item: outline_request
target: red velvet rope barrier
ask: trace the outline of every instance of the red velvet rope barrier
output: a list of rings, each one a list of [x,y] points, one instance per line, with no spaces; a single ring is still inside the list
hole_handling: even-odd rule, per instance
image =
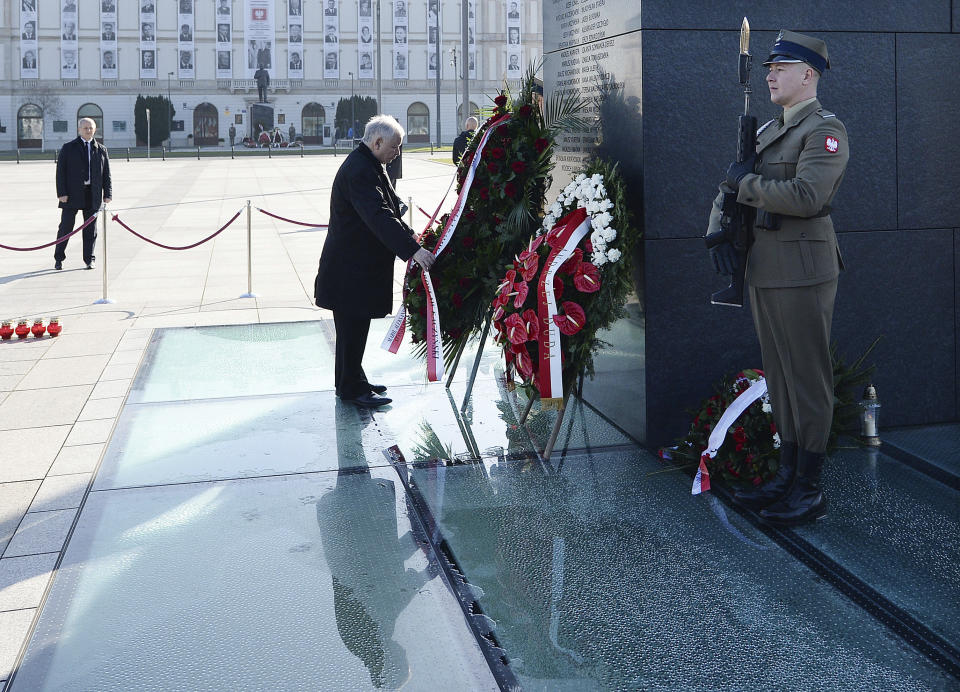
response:
[[[170,250],[185,250],[194,248],[214,238],[228,227],[239,217],[243,210],[241,209],[224,225],[216,231],[207,237],[195,243],[185,246],[169,246],[149,239],[135,231],[127,225],[116,214],[112,217],[117,223],[137,237],[149,243],[162,248]]]
[[[323,228],[329,227],[327,224],[317,224],[301,222],[282,217],[267,211],[261,208],[256,207],[257,210],[266,215],[289,223],[308,227]]]
[[[91,223],[95,221],[98,214],[94,214],[79,227],[71,232],[48,243],[34,247],[20,248],[0,244],[0,248],[15,251],[33,251],[49,247],[66,241],[71,237],[82,230]]]
[[[417,208],[420,212],[429,218],[432,218],[429,212],[425,211],[423,208],[418,205]]]

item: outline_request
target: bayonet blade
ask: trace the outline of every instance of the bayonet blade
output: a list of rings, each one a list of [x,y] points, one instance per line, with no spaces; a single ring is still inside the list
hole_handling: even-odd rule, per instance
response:
[[[744,17],[742,22],[740,36],[740,53],[743,54],[749,55],[750,29],[749,23],[746,17]]]

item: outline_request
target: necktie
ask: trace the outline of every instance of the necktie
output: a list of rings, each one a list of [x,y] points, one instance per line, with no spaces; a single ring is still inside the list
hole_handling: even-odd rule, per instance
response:
[[[87,183],[91,182],[91,142],[86,142],[86,146],[88,163],[88,168]]]

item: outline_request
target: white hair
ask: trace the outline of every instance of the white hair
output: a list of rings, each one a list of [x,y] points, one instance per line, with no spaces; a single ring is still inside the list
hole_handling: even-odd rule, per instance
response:
[[[78,120],[78,129],[82,126],[84,122],[88,122],[89,123],[96,129],[96,123],[94,119],[87,117],[85,117]]]
[[[479,122],[477,118],[473,116],[471,116],[466,119],[465,124],[465,129],[470,130],[475,130],[479,126]]]
[[[379,138],[389,139],[398,138],[402,140],[405,135],[404,129],[400,124],[393,116],[380,114],[372,117],[366,124],[362,140],[369,148]]]

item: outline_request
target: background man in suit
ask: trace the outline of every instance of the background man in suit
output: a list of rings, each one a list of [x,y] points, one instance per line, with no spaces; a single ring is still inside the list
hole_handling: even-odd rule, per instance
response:
[[[186,50],[181,50],[180,53],[180,58],[179,69],[188,70],[193,69],[192,51]]]
[[[64,70],[77,70],[76,56],[75,51],[71,50],[64,50],[63,57],[62,66]]]
[[[141,56],[142,68],[147,70],[154,69],[155,64],[154,57],[154,51],[150,50],[144,50]]]
[[[784,108],[781,116],[760,128],[756,154],[742,163],[730,164],[721,191],[736,191],[738,203],[758,208],[753,243],[747,256],[746,279],[775,421],[781,439],[780,466],[776,476],[762,487],[734,493],[738,502],[759,510],[764,519],[776,525],[793,525],[817,519],[826,513],[826,503],[819,484],[833,416],[833,371],[830,353],[830,329],[841,263],[829,207],[843,177],[849,156],[846,129],[835,115],[823,109],[817,99],[817,86],[823,71],[831,66],[823,40],[782,30],[765,65],[769,66],[767,82],[772,102]],[[711,252],[719,272],[732,274],[738,258],[727,242]],[[719,230],[721,193],[714,202],[709,231]]]
[[[36,36],[35,23],[32,21],[28,21],[24,23],[24,29],[22,33],[22,39],[27,40],[36,40]]]
[[[372,40],[372,35],[369,26],[365,25],[361,27],[360,35],[360,39],[361,43],[370,43]]]
[[[35,54],[33,50],[26,50],[22,59],[22,65],[23,69],[36,69],[37,66]]]
[[[155,13],[155,7],[154,3],[149,0],[145,0],[141,6],[141,11],[144,13]]]
[[[338,12],[335,0],[327,0],[327,6],[324,11],[324,16],[336,16]]]
[[[510,8],[508,14],[508,19],[513,20],[519,20],[520,16],[517,3],[515,2],[510,2]]]
[[[302,43],[302,26],[299,24],[289,24],[289,42],[294,43]]]
[[[394,16],[401,17],[406,17],[407,15],[404,0],[396,0]]]
[[[117,68],[114,60],[114,56],[112,51],[104,51],[103,55],[102,68],[110,70]]]
[[[225,15],[230,14],[231,10],[230,5],[230,0],[219,0],[219,4],[217,9],[217,13],[221,15]]]
[[[107,41],[116,41],[116,35],[114,29],[113,23],[109,22],[103,22],[102,40]]]
[[[477,128],[479,123],[476,117],[471,116],[466,119],[463,131],[455,138],[452,153],[452,157],[454,164],[458,164],[464,153],[469,142]]]
[[[400,200],[387,177],[385,166],[398,155],[404,134],[402,126],[391,116],[377,115],[367,123],[362,141],[348,156],[336,174],[331,195],[329,224],[315,282],[315,299],[318,306],[333,311],[336,334],[335,384],[337,394],[342,400],[366,407],[376,407],[390,403],[390,398],[378,396],[386,391],[386,387],[369,383],[361,366],[371,318],[384,316],[392,311],[393,269],[396,257],[406,260],[411,258],[426,272],[434,263],[433,254],[417,245],[412,230],[403,222]]]
[[[301,16],[302,14],[301,0],[289,0],[288,7],[288,16]]]
[[[72,232],[77,211],[81,211],[85,221],[98,212],[102,202],[109,204],[112,198],[112,186],[107,149],[95,140],[96,124],[91,118],[82,118],[78,124],[79,136],[62,146],[57,160],[56,185],[59,206],[62,210],[58,238]],[[96,220],[82,230],[83,244],[83,259],[88,269],[94,269],[94,249],[96,238]],[[60,270],[65,257],[65,252],[68,240],[55,245],[55,269]]]
[[[116,5],[114,0],[103,0],[101,4],[101,13],[116,13]]]
[[[21,7],[21,12],[36,12],[36,0],[22,0]]]
[[[295,51],[291,53],[291,57],[289,65],[289,69],[298,71],[303,69],[302,61],[299,53]]]
[[[63,23],[63,30],[62,39],[69,41],[76,41],[77,39],[75,23],[72,21],[68,21]]]
[[[154,31],[154,26],[152,22],[142,22],[141,36],[142,40],[146,42],[151,42],[155,40]]]
[[[217,30],[218,34],[217,41],[221,43],[228,43],[231,41],[230,34],[230,25],[227,23],[217,23]]]

